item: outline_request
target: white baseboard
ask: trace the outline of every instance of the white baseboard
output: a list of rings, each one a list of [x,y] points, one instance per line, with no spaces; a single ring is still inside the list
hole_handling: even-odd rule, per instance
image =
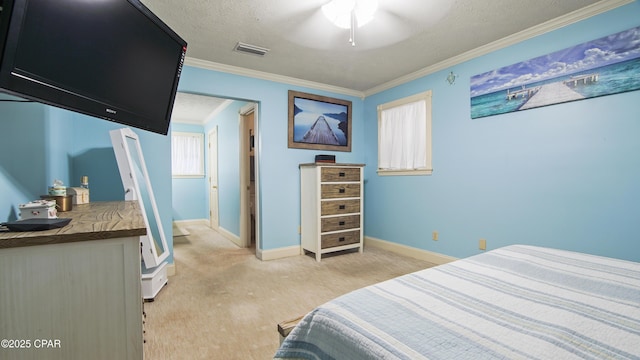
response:
[[[174,219],[173,224],[178,225],[192,225],[203,224],[208,226],[209,224],[209,220],[207,219],[191,219],[189,220],[175,220]]]
[[[189,235],[188,231],[183,228],[190,225],[204,225],[209,226],[209,220],[205,219],[193,219],[191,220],[175,220],[172,225],[173,231],[173,236],[184,236]]]
[[[421,249],[411,247],[371,237],[365,236],[364,239],[365,251],[367,246],[370,246],[379,248],[405,256],[429,262],[438,265],[444,264],[458,259],[457,258]],[[298,256],[301,254],[301,250],[300,246],[292,246],[275,249],[267,250],[257,250],[256,257],[261,260],[264,261],[274,260],[289,257]]]
[[[399,244],[368,236],[364,236],[364,243],[365,247],[370,246],[379,248],[405,256],[429,262],[438,265],[444,264],[458,259],[457,258],[442,254]],[[296,256],[301,254],[301,246],[291,246],[281,248],[266,250],[257,249],[256,253],[256,257],[263,261],[267,261]],[[219,227],[217,230],[220,234],[231,241],[235,244],[241,247],[240,237],[223,228]],[[203,224],[208,226],[210,222],[206,219],[196,219],[194,220],[186,220],[174,221],[174,226],[185,225]],[[167,276],[173,276],[176,272],[175,264],[173,263],[168,265],[167,272]]]
[[[242,243],[241,245],[240,237],[236,235],[222,227],[219,227],[219,228],[215,230],[224,237],[231,241],[236,245],[240,247],[244,247]]]
[[[178,228],[178,231],[186,231],[179,228],[182,226],[197,225],[203,225],[209,227],[210,224],[208,219],[193,219],[191,220],[179,220],[173,221],[174,233],[176,230],[174,229]],[[236,235],[222,227],[218,227],[217,229],[213,229],[226,238],[233,242],[235,244],[241,247],[240,240],[239,236]],[[179,236],[181,235],[174,234],[174,236]],[[188,236],[188,230],[186,234]]]
[[[387,241],[367,236],[365,236],[364,241],[365,247],[370,246],[379,248],[413,258],[426,261],[438,265],[444,264],[458,259],[457,258],[433,252]]]
[[[190,235],[189,231],[185,229],[181,226],[177,225],[174,223],[172,228],[173,230],[173,237],[184,236]]]
[[[289,257],[297,256],[301,255],[301,250],[300,246],[291,246],[289,247],[285,247],[276,249],[266,250],[257,250],[256,254],[257,258],[263,261],[266,261],[279,259]]]

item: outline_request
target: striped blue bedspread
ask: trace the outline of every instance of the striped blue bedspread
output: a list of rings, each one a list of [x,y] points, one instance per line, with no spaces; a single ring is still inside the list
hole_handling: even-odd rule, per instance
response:
[[[355,291],[330,301],[307,314],[286,339],[275,355],[276,359],[510,359],[640,359],[640,263],[533,246],[513,245],[403,276]]]

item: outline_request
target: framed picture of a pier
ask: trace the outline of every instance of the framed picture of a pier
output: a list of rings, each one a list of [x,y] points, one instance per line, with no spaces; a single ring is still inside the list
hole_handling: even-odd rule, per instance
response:
[[[470,85],[471,119],[518,111],[556,104],[631,91],[640,90],[640,27],[635,27],[615,34],[587,42],[559,51],[484,73],[471,77]]]
[[[288,95],[288,148],[342,151],[351,152],[352,113],[352,102],[344,100],[289,90]]]

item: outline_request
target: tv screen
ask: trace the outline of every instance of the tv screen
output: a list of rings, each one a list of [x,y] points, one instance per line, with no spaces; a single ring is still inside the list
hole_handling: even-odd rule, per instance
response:
[[[137,0],[0,0],[0,87],[4,92],[97,117],[158,133],[167,134],[179,79],[186,51],[186,42]]]

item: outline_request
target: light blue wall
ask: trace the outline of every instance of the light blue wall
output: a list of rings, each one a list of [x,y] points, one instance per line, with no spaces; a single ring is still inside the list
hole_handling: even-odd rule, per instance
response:
[[[208,134],[217,125],[218,137],[218,196],[219,226],[233,234],[240,237],[240,144],[239,146],[240,133],[239,110],[248,103],[236,100],[230,105],[208,122],[205,126],[207,137],[207,141],[209,141]],[[207,163],[207,169],[210,171],[208,161]],[[206,192],[204,196],[208,200]]]
[[[80,176],[89,175],[91,201],[124,200],[124,193],[109,135],[109,130],[120,128],[121,125],[37,103],[0,102],[0,123],[2,127],[0,134],[0,221],[16,220],[19,214],[18,205],[36,199],[47,192],[47,187],[56,179],[60,179],[68,186],[79,186]],[[170,142],[168,137],[134,129],[139,136],[153,187],[160,209],[171,209]],[[172,249],[171,211],[161,210],[164,232]],[[3,99],[9,98],[3,95]]]
[[[248,102],[239,100],[235,100],[221,112],[206,121],[204,125],[197,125],[174,123],[171,131],[182,131],[202,133],[205,135],[205,161],[206,173],[209,174],[209,153],[206,146],[209,142],[209,133],[216,125],[218,129],[218,156],[219,226],[233,234],[240,236],[240,203],[239,138],[240,134],[239,111]],[[209,219],[209,205],[208,178],[190,179],[173,178],[173,214],[174,220],[186,220]]]
[[[112,201],[124,199],[124,191],[108,131],[124,127],[123,125],[79,114],[73,113],[73,121],[69,131],[72,146],[69,152],[72,180],[77,179],[76,187],[81,176],[85,175],[89,177],[91,201]],[[170,137],[135,128],[131,128],[138,136],[152,187],[161,218],[163,230],[171,253],[168,261],[173,262],[172,202]]]
[[[365,163],[365,235],[457,257],[476,254],[478,238],[487,238],[489,249],[512,243],[547,245],[640,261],[640,155],[640,91],[616,95],[474,120],[469,116],[469,78],[474,75],[640,25],[640,5],[637,1],[629,5],[516,45],[503,49],[364,99],[186,66],[180,82],[180,91],[259,102],[257,148],[259,156],[262,250],[299,245],[299,164],[313,161],[317,151],[287,148],[287,90],[294,90],[351,100],[353,104],[353,152],[332,152],[339,162]],[[18,204],[37,198],[56,177],[74,185],[81,175],[89,175],[92,201],[122,199],[123,192],[108,134],[120,125],[34,103],[0,103],[0,220],[15,219]],[[428,177],[378,177],[375,172],[377,160],[376,105],[428,89],[433,90],[433,175]],[[172,188],[170,161],[170,138],[134,129],[139,135],[168,240],[171,244]],[[450,69],[460,76],[453,87],[444,82]],[[429,240],[434,229],[440,232],[440,242]]]
[[[0,136],[0,221],[10,221],[17,220],[19,215],[18,205],[33,200],[38,199],[40,194],[46,194],[47,187],[51,180],[50,175],[51,171],[48,167],[47,145],[51,140],[46,132],[47,114],[47,107],[38,103],[6,102],[0,102],[0,122],[2,129]],[[19,100],[12,97],[0,95],[0,99],[13,100]]]
[[[268,81],[186,66],[181,77],[179,90],[183,91],[228,98],[252,100],[259,103],[257,138],[257,146],[260,177],[259,189],[260,193],[261,218],[260,237],[262,241],[260,248],[266,250],[299,245],[300,239],[297,231],[300,221],[300,193],[298,165],[302,163],[313,162],[317,151],[294,149],[287,149],[288,122],[287,118],[288,106],[288,90],[302,91],[353,101],[353,121],[352,152],[321,152],[335,154],[338,161],[363,163],[364,159],[364,150],[363,101],[358,98]]]
[[[2,102],[0,115],[4,128],[0,135],[0,183],[3,187],[0,209],[0,219],[13,220],[17,218],[17,205],[37,198],[56,177],[73,186],[84,175],[89,175],[92,201],[119,200],[123,198],[123,190],[109,136],[109,130],[120,128],[119,124],[35,103],[12,103]],[[223,97],[251,100],[260,103],[257,145],[260,156],[261,182],[261,249],[270,249],[299,245],[299,185],[298,164],[313,161],[316,151],[287,149],[287,90],[305,91],[320,95],[336,97],[353,101],[353,152],[333,152],[340,162],[364,162],[363,146],[362,101],[355,97],[337,95],[332,93],[185,66],[180,83],[180,90]],[[170,155],[170,137],[133,129],[139,136],[169,245],[172,250],[172,185]],[[230,223],[231,231],[237,226]]]
[[[172,194],[173,220],[179,221],[182,220],[208,219],[207,180],[205,176],[198,178],[172,178]],[[204,127],[200,125],[173,123],[171,127],[172,131],[197,133],[204,134]]]
[[[631,92],[474,120],[470,120],[469,80],[472,76],[640,25],[640,3],[636,2],[624,7],[478,58],[365,99],[366,139],[365,235],[456,257],[462,257],[478,253],[478,240],[485,237],[489,249],[515,243],[521,243],[555,247],[640,261],[640,91]],[[376,175],[377,148],[376,105],[429,89],[433,90],[433,175],[416,177],[380,177]],[[444,81],[450,70],[460,75],[455,85],[450,86]],[[431,241],[431,231],[439,231],[439,241]]]

